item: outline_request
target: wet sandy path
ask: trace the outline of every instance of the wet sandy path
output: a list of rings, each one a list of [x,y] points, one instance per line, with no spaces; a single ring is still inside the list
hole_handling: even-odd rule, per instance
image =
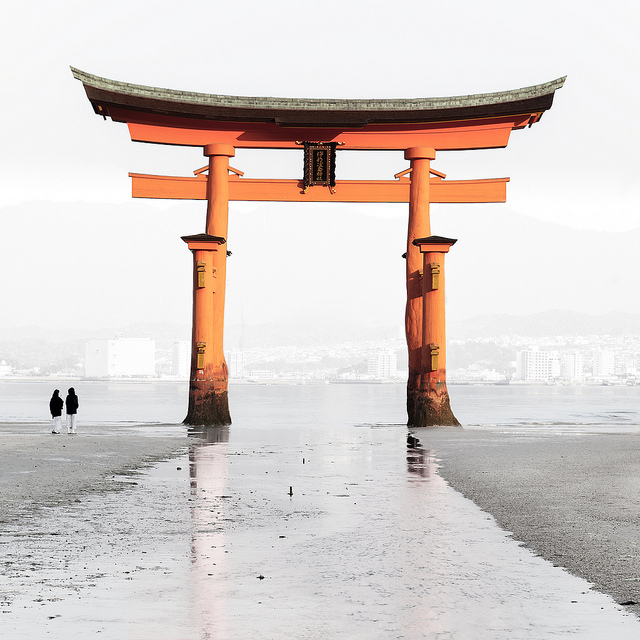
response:
[[[430,431],[421,448],[407,450],[404,429],[395,425],[336,426],[320,430],[298,425],[268,429],[235,424],[233,429],[209,433],[210,444],[195,447],[190,454],[160,463],[142,475],[116,475],[120,491],[76,491],[76,497],[37,511],[28,511],[5,524],[0,540],[4,565],[1,578],[3,638],[214,638],[221,640],[250,638],[459,639],[634,638],[640,637],[640,622],[610,598],[589,589],[589,584],[523,548],[495,524],[494,518],[450,487],[435,473],[434,454],[441,458],[444,476],[465,475],[464,463],[482,442],[482,436]],[[168,433],[170,441],[157,448],[156,455],[179,449],[185,441]],[[82,460],[83,438],[91,445],[91,435],[78,436],[78,457],[66,452],[68,460]],[[121,433],[110,448],[136,450]],[[49,459],[44,477],[58,473]],[[92,486],[97,489],[109,474],[101,474]],[[499,496],[491,508],[498,512]]]
[[[451,430],[445,429],[417,430],[420,439],[433,450],[439,461],[439,473],[453,487],[494,516],[500,525],[541,556],[592,582],[596,588],[610,595],[628,610],[640,615],[640,434],[634,429],[559,428],[553,429],[514,429],[504,428]]]

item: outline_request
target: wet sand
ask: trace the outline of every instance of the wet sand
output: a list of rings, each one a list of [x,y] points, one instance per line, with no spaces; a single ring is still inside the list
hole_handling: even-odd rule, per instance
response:
[[[78,435],[52,434],[48,425],[23,423],[15,426],[3,425],[0,441],[0,523],[13,520],[40,508],[73,501],[81,494],[121,488],[122,477],[132,470],[142,468],[185,448],[190,441],[178,425],[154,425],[153,429],[146,427],[132,428],[81,426]]]
[[[473,429],[418,429],[416,433],[424,445],[432,449],[439,461],[439,474],[454,488],[493,516],[501,527],[542,557],[593,583],[596,589],[610,595],[619,603],[639,603],[624,606],[640,616],[640,433],[604,432],[581,433],[576,429],[553,432]]]
[[[35,425],[5,430],[0,437],[3,572],[0,632],[10,638],[124,638],[244,640],[248,638],[276,639],[537,640],[566,637],[630,639],[640,637],[640,622],[631,612],[560,567],[586,577],[619,602],[637,597],[637,499],[635,495],[637,436],[544,434],[468,429],[416,429],[421,447],[406,449],[406,429],[399,425],[335,425],[322,430],[295,423],[285,427],[234,425],[231,430],[211,430],[208,443],[185,436],[181,426],[88,428],[77,436],[51,435]],[[541,556],[537,556],[498,527],[492,517]]]

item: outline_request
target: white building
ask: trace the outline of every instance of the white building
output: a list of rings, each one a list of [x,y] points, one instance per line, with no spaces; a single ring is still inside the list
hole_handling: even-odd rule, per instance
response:
[[[11,375],[12,371],[12,368],[9,364],[8,366],[5,360],[2,360],[2,362],[0,362],[0,377],[6,377]]]
[[[560,376],[561,369],[560,364],[560,360],[557,352],[540,351],[538,347],[530,347],[529,349],[517,352],[516,359],[516,378],[521,380],[533,382],[546,382]]]
[[[390,349],[380,351],[368,359],[368,375],[375,379],[388,379],[397,377],[397,355],[395,351]]]
[[[151,339],[141,339],[116,337],[112,340],[93,340],[85,344],[85,377],[111,378],[122,377],[155,377],[155,341]]]
[[[177,341],[173,343],[172,356],[172,375],[184,379],[188,379],[190,374],[191,356],[191,343],[187,341]]]
[[[561,377],[573,381],[580,381],[584,380],[584,361],[583,354],[578,351],[563,353],[561,359]]]
[[[255,369],[247,372],[247,378],[254,380],[273,380],[277,378],[276,372],[272,370],[261,370]]]
[[[615,376],[615,359],[614,352],[609,350],[603,350],[599,349],[595,351],[593,361],[593,376],[597,378],[610,378]]]
[[[229,378],[240,379],[245,378],[245,353],[241,351],[232,351],[226,356],[229,372]]]

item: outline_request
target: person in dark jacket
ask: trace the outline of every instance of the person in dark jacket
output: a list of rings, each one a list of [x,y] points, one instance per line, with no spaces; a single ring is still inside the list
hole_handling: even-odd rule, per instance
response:
[[[54,390],[54,391],[50,401],[50,411],[52,418],[52,433],[56,434],[60,434],[61,424],[61,419],[62,411],[64,403],[62,398],[59,395],[59,389]]]
[[[66,419],[67,425],[67,434],[76,434],[76,416],[79,405],[78,397],[75,392],[74,388],[69,388],[67,397],[66,395],[65,405],[67,417]]]

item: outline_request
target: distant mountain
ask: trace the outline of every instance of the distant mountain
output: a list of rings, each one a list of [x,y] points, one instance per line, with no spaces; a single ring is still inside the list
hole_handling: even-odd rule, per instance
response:
[[[31,202],[0,208],[0,290],[3,306],[0,328],[21,327],[26,337],[32,326],[46,327],[43,334],[50,340],[75,339],[88,336],[110,337],[115,331],[134,337],[156,332],[160,339],[189,339],[192,304],[192,257],[180,236],[203,231],[205,208],[203,203],[177,203],[162,209],[140,200],[121,204]],[[384,216],[365,205],[332,205],[285,203],[231,203],[229,219],[226,304],[227,346],[245,341],[341,340],[375,335],[404,323],[405,293],[406,205],[387,205]],[[447,318],[452,330],[472,326],[458,323],[479,318],[492,318],[484,333],[505,324],[507,333],[559,332],[590,332],[594,321],[585,318],[613,315],[596,326],[598,333],[633,329],[633,314],[639,314],[640,230],[614,233],[575,229],[520,215],[501,205],[442,205],[432,206],[431,233],[459,239],[445,259]],[[564,323],[550,319],[554,308],[572,313]],[[506,321],[505,317],[538,317],[533,323]]]
[[[499,336],[520,336],[541,337],[546,336],[633,335],[640,335],[640,314],[622,313],[611,312],[599,315],[592,315],[571,311],[552,310],[524,316],[505,314],[486,315],[457,321],[453,320],[448,323],[448,337],[454,339],[468,339],[495,338]]]
[[[640,230],[615,233],[571,228],[519,215],[505,207],[441,206],[432,214],[432,233],[459,239],[446,258],[447,313],[450,320],[497,314],[528,315],[555,309],[568,310],[595,316],[612,313],[640,314],[640,297],[638,293],[638,279],[640,272]]]
[[[41,326],[31,325],[0,328],[0,344],[25,341],[38,341],[52,344],[67,343],[84,343],[90,340],[105,339],[111,339],[120,334],[126,338],[150,338],[160,342],[169,342],[191,339],[191,330],[189,326],[175,323],[161,322],[149,322],[122,326],[90,328],[58,329],[51,329]]]

